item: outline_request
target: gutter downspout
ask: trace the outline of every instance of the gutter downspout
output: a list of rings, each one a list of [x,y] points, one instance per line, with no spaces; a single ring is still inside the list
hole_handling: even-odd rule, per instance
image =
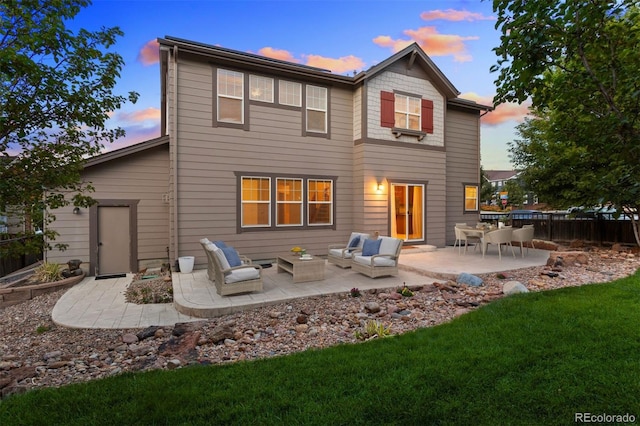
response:
[[[178,63],[177,59],[178,53],[178,47],[174,45],[173,56],[173,87],[174,85],[172,106],[173,108],[173,137],[170,138],[173,140],[172,163],[173,162],[173,215],[173,245],[174,257],[177,261],[179,254],[179,249],[178,206],[178,137],[178,116],[177,112],[178,102]]]

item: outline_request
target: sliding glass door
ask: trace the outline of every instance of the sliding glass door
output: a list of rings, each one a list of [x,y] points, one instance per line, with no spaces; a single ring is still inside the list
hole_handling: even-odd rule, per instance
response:
[[[399,184],[391,183],[391,236],[402,239],[408,242],[415,241],[424,241],[424,236],[425,186],[422,184]]]

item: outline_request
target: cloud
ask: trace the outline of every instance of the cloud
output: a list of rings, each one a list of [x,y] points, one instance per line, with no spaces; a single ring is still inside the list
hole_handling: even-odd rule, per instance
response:
[[[335,73],[343,74],[361,70],[363,69],[365,65],[361,58],[351,55],[335,59],[333,58],[329,58],[317,55],[306,55],[306,65],[321,68],[328,69]]]
[[[415,30],[405,30],[404,33],[411,38],[409,40],[393,39],[389,36],[379,36],[373,39],[374,43],[382,47],[390,47],[395,52],[399,51],[413,42],[416,42],[430,56],[444,56],[453,55],[455,62],[467,62],[472,60],[471,56],[468,52],[465,45],[466,41],[478,40],[479,36],[462,36],[456,35],[440,34],[435,27],[422,27]]]
[[[462,10],[447,9],[446,11],[438,10],[426,11],[421,13],[420,18],[426,21],[437,20],[457,21],[455,22],[464,21],[469,22],[487,20],[496,20],[496,18],[492,16],[486,16],[479,13]]]
[[[495,110],[490,112],[482,117],[482,124],[494,126],[510,121],[523,122],[525,117],[529,115],[529,108],[532,104],[528,101],[521,104],[513,103],[504,103],[497,106]],[[475,93],[469,92],[460,95],[460,98],[474,101],[483,105],[493,105],[493,96],[481,96]]]
[[[117,140],[111,144],[106,144],[102,152],[107,152],[122,148],[156,138],[160,136],[160,124],[159,122],[150,127],[136,126],[122,126],[126,133],[126,136]]]
[[[270,47],[263,47],[258,52],[259,55],[279,60],[295,63],[303,63],[306,65],[330,70],[335,73],[345,73],[363,69],[365,65],[361,59],[352,55],[339,58],[329,58],[318,55],[303,55],[304,60],[298,59],[290,52],[286,50],[277,49]]]
[[[159,62],[159,45],[156,39],[152,39],[143,46],[139,52],[137,59],[140,62],[144,65],[147,66],[155,64]]]
[[[263,56],[288,62],[299,63],[300,61],[294,57],[291,53],[285,50],[275,49],[271,47],[265,47],[258,50],[258,54]]]
[[[145,109],[129,112],[118,112],[115,116],[116,120],[133,123],[141,122],[149,120],[154,120],[159,122],[161,112],[159,108],[150,107]]]

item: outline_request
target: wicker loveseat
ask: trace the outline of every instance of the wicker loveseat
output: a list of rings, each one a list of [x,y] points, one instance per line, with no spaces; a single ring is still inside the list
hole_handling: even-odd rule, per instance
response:
[[[328,258],[327,256],[328,263],[332,263],[343,268],[350,268],[352,261],[352,253],[361,250],[365,240],[370,237],[368,233],[352,232],[346,245],[344,244],[331,244],[328,248]]]

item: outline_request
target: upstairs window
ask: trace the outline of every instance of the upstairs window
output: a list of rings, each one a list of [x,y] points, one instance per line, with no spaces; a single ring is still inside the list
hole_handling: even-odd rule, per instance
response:
[[[434,105],[432,100],[423,99],[417,96],[381,91],[381,127],[392,128],[397,137],[401,134],[408,134],[417,135],[422,137],[426,134],[433,133],[434,129],[433,113]]]
[[[307,131],[311,132],[326,133],[327,131],[327,88],[308,85],[306,87],[306,123]]]
[[[293,82],[284,80],[279,80],[279,104],[284,105],[297,107],[301,107],[301,102],[302,98],[301,94],[302,92],[300,83]]]
[[[394,100],[395,106],[394,123],[394,127],[419,131],[421,130],[421,100],[422,99],[403,95],[395,94]]]
[[[271,103],[275,102],[273,93],[274,85],[272,78],[253,75],[250,75],[249,83],[250,87],[249,94],[250,92],[250,99],[253,100]]]
[[[222,69],[218,69],[217,76],[217,95],[218,99],[217,112],[217,120],[223,122],[240,124],[244,124],[244,75],[241,73]]]

